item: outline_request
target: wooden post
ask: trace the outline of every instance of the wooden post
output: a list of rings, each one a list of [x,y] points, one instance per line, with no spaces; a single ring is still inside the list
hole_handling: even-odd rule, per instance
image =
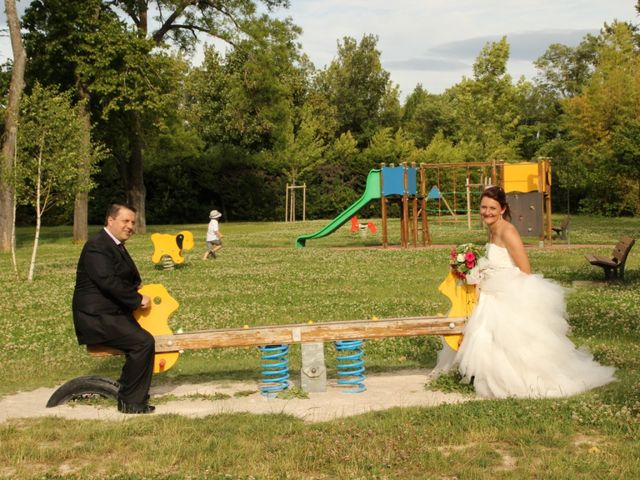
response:
[[[541,240],[545,238],[551,241],[552,237],[551,236],[552,221],[551,216],[551,180],[550,162],[548,158],[538,158],[538,191],[543,192],[545,205],[544,232],[541,238]]]
[[[285,222],[288,222],[289,220],[289,185],[287,182],[286,186],[285,205]]]
[[[303,185],[303,201],[302,220],[305,221],[306,221],[306,181]]]
[[[468,230],[471,230],[471,208],[470,187],[470,182],[469,173],[467,170],[466,185],[467,209],[467,218]]]
[[[403,181],[404,189],[403,187],[402,206],[401,231],[401,243],[403,248],[408,247],[408,226],[409,222],[408,193],[408,173],[406,161],[402,163],[403,173]]]
[[[438,224],[442,223],[441,222],[441,218],[442,200],[442,194],[440,186],[440,169],[437,169],[437,179],[438,199]]]
[[[491,184],[495,186],[497,186],[497,176],[496,165],[495,160],[492,159],[491,164]],[[503,175],[500,177],[503,178]]]
[[[457,186],[456,169],[454,169],[453,172],[453,210],[456,214],[457,215],[458,208],[457,203]]]
[[[388,236],[387,213],[387,202],[386,198],[384,194],[384,180],[383,169],[386,165],[382,162],[381,167],[380,184],[381,200],[382,234],[383,248],[387,248],[388,244]]]
[[[412,236],[413,246],[417,248],[417,241],[418,221],[417,192],[414,194],[412,194],[412,215],[411,222]],[[415,170],[416,166],[414,162],[412,162],[410,168]]]
[[[426,246],[427,242],[431,246],[431,240],[428,227],[427,211],[426,184],[426,175],[424,165],[420,163],[420,185],[421,207],[422,231],[422,245]]]

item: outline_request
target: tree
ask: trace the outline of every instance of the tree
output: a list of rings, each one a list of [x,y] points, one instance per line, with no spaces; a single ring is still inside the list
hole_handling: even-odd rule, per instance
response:
[[[541,57],[534,61],[534,64],[539,71],[536,78],[536,82],[559,98],[565,98],[577,95],[592,74],[596,60],[597,49],[599,41],[598,37],[588,34],[579,45],[573,48],[562,44],[551,44]]]
[[[403,111],[403,115],[401,123],[402,127],[414,141],[417,147],[423,148],[429,144],[437,132],[442,132],[447,135],[453,135],[452,122],[452,118],[449,105],[445,98],[441,95],[430,94],[419,84],[410,95],[406,99]]]
[[[217,1],[205,0],[162,0],[150,1],[128,0],[116,0],[108,4],[123,11],[133,23],[139,36],[149,40],[152,45],[137,58],[138,63],[143,55],[152,55],[153,49],[171,41],[182,49],[188,51],[193,48],[198,39],[197,33],[202,32],[221,39],[234,46],[244,36],[259,38],[264,37],[274,22],[265,15],[257,15],[257,2],[252,0]],[[121,166],[127,177],[127,199],[138,211],[138,230],[144,233],[146,226],[145,197],[146,193],[143,177],[143,149],[142,128],[143,122],[138,111],[129,111],[129,157],[126,164]],[[259,0],[269,11],[280,6],[288,6],[288,0]],[[160,27],[152,31],[149,30],[149,15],[155,10]]]
[[[579,94],[564,101],[566,127],[570,134],[573,155],[583,165],[584,181],[589,190],[589,195],[583,199],[581,204],[584,209],[591,212],[611,215],[640,214],[640,141],[637,136],[640,131],[640,58],[637,48],[638,43],[632,28],[624,23],[617,23],[602,34],[602,43],[597,52],[598,62],[591,76]]]
[[[60,90],[73,92],[74,101],[84,106],[82,113],[82,131],[87,153],[91,142],[91,109],[94,108],[94,116],[100,117],[100,99],[92,99],[92,85],[86,74],[88,61],[93,56],[92,51],[109,51],[107,46],[115,39],[103,34],[111,30],[108,25],[119,24],[118,17],[107,9],[100,0],[34,0],[26,11],[23,20],[25,30],[25,46],[30,59],[28,75],[45,85],[56,85]],[[73,239],[77,244],[86,241],[88,237],[88,211],[89,191],[78,190],[74,203],[73,228]],[[90,157],[82,160],[82,174],[85,178],[84,185],[89,185]]]
[[[0,166],[0,251],[6,252],[12,249],[15,223],[15,199],[14,166],[16,150],[20,101],[24,86],[24,74],[26,63],[26,57],[20,33],[20,25],[17,13],[15,0],[5,0],[5,10],[7,17],[14,60],[9,90],[9,96],[5,113],[4,138],[2,146],[2,156]]]
[[[358,44],[352,37],[344,37],[342,42],[338,41],[338,56],[318,77],[318,86],[336,110],[338,122],[338,135],[350,131],[360,146],[365,146],[373,135],[380,125],[380,117],[387,89],[393,87],[389,80],[390,74],[382,68],[379,51],[377,47],[377,37],[373,35],[364,35]]]
[[[458,84],[446,91],[444,95],[452,116],[454,133],[453,138],[454,142],[464,142],[477,147],[476,160],[486,160],[495,159],[504,160],[518,158],[521,139],[517,129],[520,119],[516,106],[515,97],[516,92],[506,68],[509,55],[509,45],[504,37],[498,42],[489,42],[479,54],[473,67],[474,75],[473,79],[466,78]]]
[[[399,163],[415,161],[418,153],[413,140],[401,129],[394,131],[390,128],[382,128],[376,132],[372,138],[369,146],[362,152],[364,157],[369,160],[369,165],[374,165],[382,163]]]
[[[83,165],[80,158],[88,158],[95,160],[97,151],[84,151],[87,147],[83,137],[81,116],[78,109],[72,107],[69,95],[59,94],[53,90],[36,85],[31,94],[24,98],[21,112],[18,172],[19,183],[18,194],[18,201],[22,204],[33,206],[36,213],[36,227],[31,260],[27,280],[33,280],[42,218],[46,211],[55,206],[62,206],[73,201],[78,190],[87,190],[88,186],[81,184],[88,180],[82,175]]]

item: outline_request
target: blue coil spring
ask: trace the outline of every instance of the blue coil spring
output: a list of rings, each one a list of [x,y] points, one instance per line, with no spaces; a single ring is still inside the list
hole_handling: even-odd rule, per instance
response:
[[[336,355],[337,365],[337,373],[338,377],[337,384],[344,387],[343,393],[359,393],[366,390],[364,383],[365,377],[364,373],[365,371],[363,355],[364,351],[362,347],[364,340],[343,340],[341,341],[336,341],[336,349],[340,355]],[[352,351],[352,353],[342,355],[341,353],[347,351]]]
[[[263,396],[275,397],[281,392],[289,388],[289,378],[288,357],[289,345],[268,345],[258,347],[262,353],[261,359],[264,361],[261,366],[262,370],[262,383],[260,390]]]

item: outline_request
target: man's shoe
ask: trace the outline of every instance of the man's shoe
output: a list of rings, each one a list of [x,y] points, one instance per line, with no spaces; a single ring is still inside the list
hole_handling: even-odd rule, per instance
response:
[[[147,403],[127,403],[120,399],[118,399],[118,411],[122,413],[129,414],[144,414],[153,413],[156,407]]]

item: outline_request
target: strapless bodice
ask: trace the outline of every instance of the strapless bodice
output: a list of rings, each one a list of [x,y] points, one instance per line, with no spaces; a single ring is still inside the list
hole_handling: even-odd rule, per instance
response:
[[[493,243],[487,243],[486,248],[486,256],[489,261],[490,267],[497,268],[512,268],[516,266],[507,249],[504,247],[499,246]]]

